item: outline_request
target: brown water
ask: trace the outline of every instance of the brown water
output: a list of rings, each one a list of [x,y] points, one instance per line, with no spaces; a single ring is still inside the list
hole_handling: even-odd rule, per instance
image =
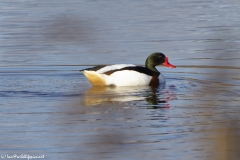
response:
[[[0,119],[0,151],[1,157],[7,154],[11,156],[24,154],[40,156],[44,155],[44,159],[132,159],[200,159],[239,159],[240,129],[240,68],[239,64],[240,54],[240,38],[238,34],[240,30],[240,2],[236,0],[226,1],[171,1],[161,2],[152,0],[146,1],[91,1],[61,0],[43,1],[25,0],[17,1],[1,0],[0,5]],[[121,87],[113,88],[109,87],[93,88],[79,70],[99,64],[131,63],[136,64],[143,64],[147,56],[154,51],[160,51],[166,54],[172,64],[177,65],[176,70],[162,67],[157,68],[166,76],[167,83],[156,88],[146,86],[138,87]]]

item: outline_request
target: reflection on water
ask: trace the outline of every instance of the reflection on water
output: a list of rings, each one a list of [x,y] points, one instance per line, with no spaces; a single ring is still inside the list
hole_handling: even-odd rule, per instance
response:
[[[83,100],[84,101],[83,105],[94,105],[110,103],[123,102],[129,102],[132,104],[136,102],[134,101],[144,101],[146,106],[150,107],[158,108],[165,107],[169,107],[168,101],[171,99],[175,99],[174,95],[169,91],[171,90],[166,90],[165,85],[163,84],[157,88],[148,86],[120,87],[93,87],[87,91],[85,92]]]

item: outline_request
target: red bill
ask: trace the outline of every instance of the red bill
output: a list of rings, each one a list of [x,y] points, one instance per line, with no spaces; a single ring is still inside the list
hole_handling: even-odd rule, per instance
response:
[[[165,61],[163,64],[165,66],[171,68],[175,68],[177,67],[173,65],[168,62],[168,56],[167,58],[166,56]]]

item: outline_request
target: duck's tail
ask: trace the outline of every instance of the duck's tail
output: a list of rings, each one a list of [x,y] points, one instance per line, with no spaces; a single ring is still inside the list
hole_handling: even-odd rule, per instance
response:
[[[94,86],[106,86],[106,82],[102,75],[94,71],[84,70],[80,70],[80,72],[81,72],[86,76],[90,83]]]

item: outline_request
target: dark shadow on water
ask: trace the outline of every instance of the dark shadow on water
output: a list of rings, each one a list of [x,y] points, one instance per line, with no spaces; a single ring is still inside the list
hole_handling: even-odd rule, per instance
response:
[[[42,97],[76,97],[82,95],[79,93],[72,93],[68,92],[70,93],[62,92],[43,92],[37,91],[39,92],[29,91],[0,91],[0,97],[10,97],[8,98],[13,97],[39,97],[37,98]]]
[[[60,43],[64,42],[65,43],[89,44],[89,43],[93,44],[95,41],[97,33],[95,30],[96,30],[96,26],[100,26],[96,24],[95,25],[95,20],[93,18],[85,16],[75,15],[71,15],[63,14],[63,15],[56,17],[50,21],[45,21],[42,23],[49,24],[44,28],[46,32],[45,36],[48,41],[52,41]]]

